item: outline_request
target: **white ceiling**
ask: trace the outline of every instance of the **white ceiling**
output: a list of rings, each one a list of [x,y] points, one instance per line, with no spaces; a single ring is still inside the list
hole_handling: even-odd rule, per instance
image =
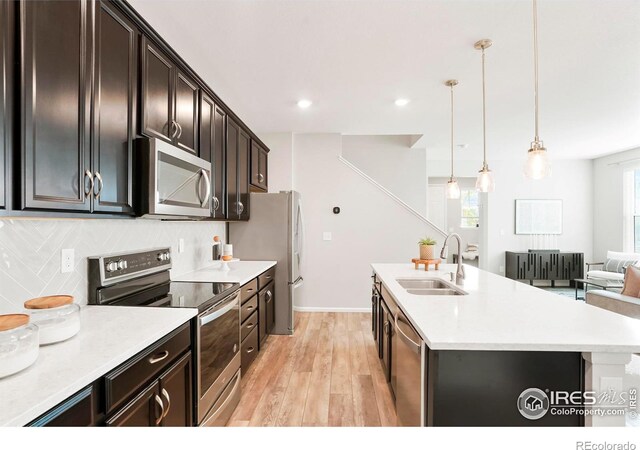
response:
[[[449,145],[449,93],[443,82],[449,78],[457,78],[457,142],[469,145],[456,153],[462,159],[479,159],[482,145],[480,54],[472,45],[479,38],[491,38],[495,43],[487,52],[487,122],[489,159],[522,159],[533,137],[532,12],[529,0],[437,0],[429,1],[377,0],[348,1],[342,0],[129,0],[132,4],[257,134],[268,132],[338,132],[348,134],[423,134],[431,158],[446,158]],[[590,158],[640,145],[640,0],[539,0],[541,137],[554,158]],[[315,103],[306,111],[295,106],[299,98],[309,98]],[[398,96],[412,100],[404,109],[393,104]]]

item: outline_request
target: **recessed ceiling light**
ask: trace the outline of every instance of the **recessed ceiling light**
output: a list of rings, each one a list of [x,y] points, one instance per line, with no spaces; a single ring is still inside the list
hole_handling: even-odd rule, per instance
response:
[[[297,102],[297,106],[300,108],[305,109],[311,106],[312,105],[312,101],[306,99],[302,99]]]
[[[400,98],[395,100],[395,105],[400,107],[405,106],[409,103],[409,99],[404,98]]]

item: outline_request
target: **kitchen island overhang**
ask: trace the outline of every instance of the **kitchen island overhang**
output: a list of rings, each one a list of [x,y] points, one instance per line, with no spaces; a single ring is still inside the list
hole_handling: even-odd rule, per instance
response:
[[[450,272],[455,272],[455,265],[442,265],[438,271],[416,271],[412,264],[372,264],[373,272],[423,339],[423,425],[498,425],[541,426],[547,425],[592,426],[625,425],[625,416],[619,414],[619,398],[595,405],[584,401],[565,404],[565,393],[622,393],[622,376],[632,353],[640,352],[640,325],[638,321],[480,270],[468,266],[464,286],[455,286],[467,295],[433,296],[412,295],[398,283],[397,279],[414,279],[437,278],[448,282]],[[529,388],[538,389],[557,403],[547,405],[548,412],[543,417],[527,418],[519,409],[520,395]],[[473,405],[461,412],[462,405]]]

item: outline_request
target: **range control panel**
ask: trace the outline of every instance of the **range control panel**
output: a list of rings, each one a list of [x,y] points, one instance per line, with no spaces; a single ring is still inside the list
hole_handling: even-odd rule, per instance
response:
[[[160,248],[141,252],[116,254],[100,257],[99,262],[103,276],[105,281],[115,278],[119,278],[125,275],[137,276],[144,273],[155,272],[162,270],[167,270],[171,268],[171,253],[170,248]]]

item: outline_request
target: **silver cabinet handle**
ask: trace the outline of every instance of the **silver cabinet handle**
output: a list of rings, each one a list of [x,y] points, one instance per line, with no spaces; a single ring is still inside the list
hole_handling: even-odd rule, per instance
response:
[[[204,208],[209,200],[211,193],[211,182],[208,174],[206,170],[205,169],[201,169],[202,176],[205,180],[206,184],[206,190],[204,198],[200,206]]]
[[[94,178],[92,172],[87,169],[85,172],[85,179],[88,178],[90,183],[90,186],[88,190],[85,190],[85,197],[88,197],[93,192],[94,186]]]
[[[237,213],[241,215],[244,210],[244,206],[242,202],[238,202],[238,208]]]
[[[155,393],[154,399],[157,405],[158,406],[159,406],[161,410],[159,415],[157,414],[156,413],[156,418],[155,425],[158,426],[162,420],[165,414],[164,404],[163,403],[161,398],[156,394]]]
[[[182,128],[181,126],[177,121],[176,124],[178,131],[176,138],[179,139],[181,137],[182,133]]]
[[[166,410],[164,410],[164,413],[162,417],[165,418],[168,414],[170,410],[171,404],[170,397],[168,393],[165,388],[162,388],[161,393],[164,398],[166,401]]]
[[[249,347],[246,351],[247,354],[251,353],[256,349],[253,347]]]
[[[250,311],[254,309],[254,306],[247,306],[246,309],[248,311]]]
[[[169,356],[169,352],[168,350],[164,350],[164,351],[160,353],[149,358],[148,361],[150,364],[154,364],[161,361],[165,359]]]
[[[264,180],[264,176],[261,172],[260,174],[259,172],[258,177],[259,182],[263,182]]]
[[[102,190],[103,190],[104,183],[100,173],[96,171],[95,174],[95,178],[98,180],[99,184],[99,188],[97,192],[96,193],[94,189],[94,196],[95,198],[99,198],[100,195]]]
[[[247,324],[246,327],[247,329],[251,329],[255,327],[255,324],[251,323]]]
[[[220,203],[219,199],[215,196],[214,195],[212,199],[213,201],[213,210],[216,211],[219,209]]]
[[[176,121],[174,120],[173,120],[170,127],[171,139],[174,139],[176,136],[178,132],[178,125]],[[171,130],[174,130],[175,128],[175,131],[171,132]]]
[[[273,295],[271,291],[269,289],[266,293],[266,295],[268,298],[268,300],[266,301],[270,301],[272,299]]]

